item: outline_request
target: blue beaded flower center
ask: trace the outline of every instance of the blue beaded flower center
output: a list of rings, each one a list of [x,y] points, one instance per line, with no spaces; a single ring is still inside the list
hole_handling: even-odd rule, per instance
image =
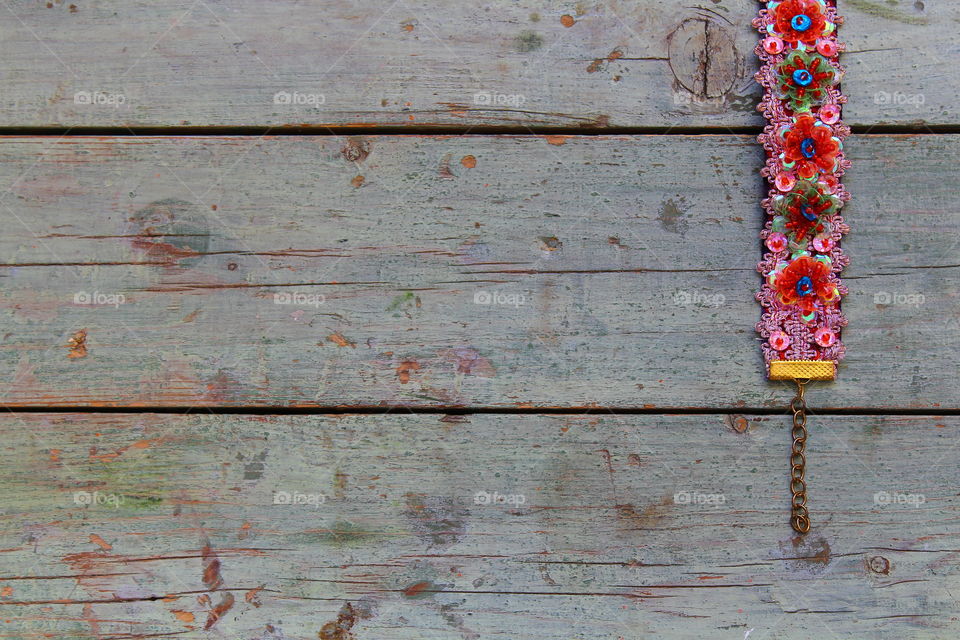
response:
[[[807,69],[798,69],[794,71],[792,76],[794,83],[800,86],[805,87],[811,84],[813,80],[813,76]]]
[[[800,149],[804,157],[808,159],[812,159],[816,154],[816,148],[815,141],[811,138],[806,138],[801,142]]]
[[[796,14],[791,21],[791,25],[794,30],[801,32],[808,30],[812,25],[812,21],[810,17],[804,14]]]
[[[810,211],[808,205],[801,205],[800,211],[804,218],[809,221],[813,221],[817,220],[818,216]]]
[[[803,296],[810,295],[812,292],[813,286],[811,278],[807,276],[804,276],[797,281],[796,287],[796,291],[799,296]]]

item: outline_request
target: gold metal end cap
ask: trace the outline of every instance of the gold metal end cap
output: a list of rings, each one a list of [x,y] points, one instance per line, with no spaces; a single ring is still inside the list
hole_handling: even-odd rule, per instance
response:
[[[829,360],[779,360],[770,362],[769,375],[770,380],[794,380],[798,379],[819,380],[834,380],[836,376],[836,362]]]

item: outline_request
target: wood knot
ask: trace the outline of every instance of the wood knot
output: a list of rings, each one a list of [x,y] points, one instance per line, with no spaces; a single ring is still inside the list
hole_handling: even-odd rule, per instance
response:
[[[749,427],[749,422],[743,415],[728,415],[723,419],[729,428],[738,433],[745,433]]]
[[[341,154],[346,161],[352,163],[362,163],[369,155],[371,151],[371,145],[367,140],[361,137],[349,137],[341,149]]]
[[[886,575],[890,573],[891,566],[889,560],[882,556],[878,555],[867,558],[866,562],[867,568],[872,572],[877,574]]]
[[[735,38],[731,29],[712,14],[703,14],[683,20],[668,37],[668,60],[678,89],[687,93],[678,93],[675,100],[679,103],[684,96],[695,102],[721,99],[732,89],[743,71],[743,59],[736,47]]]

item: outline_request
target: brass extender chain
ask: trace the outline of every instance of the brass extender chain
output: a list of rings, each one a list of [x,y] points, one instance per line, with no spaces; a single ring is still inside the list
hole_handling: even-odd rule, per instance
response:
[[[806,459],[804,453],[808,434],[806,428],[807,408],[804,396],[805,386],[810,380],[797,378],[797,395],[791,400],[790,407],[793,414],[793,425],[791,430],[792,446],[790,459],[791,465],[791,471],[790,490],[792,495],[791,508],[791,526],[797,533],[804,534],[810,530],[811,525],[808,510],[806,505],[807,499],[805,476]]]

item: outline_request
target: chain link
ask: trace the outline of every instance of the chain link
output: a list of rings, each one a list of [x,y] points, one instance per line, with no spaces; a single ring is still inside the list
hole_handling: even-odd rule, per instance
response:
[[[791,508],[791,524],[793,529],[802,535],[810,531],[810,519],[806,504],[807,500],[805,477],[806,458],[804,453],[807,437],[806,423],[807,409],[804,396],[805,386],[810,380],[804,379],[797,379],[797,392],[795,397],[791,400],[790,407],[793,414],[793,426],[791,431],[792,445],[790,460],[791,464],[791,471],[790,490],[792,495]]]

